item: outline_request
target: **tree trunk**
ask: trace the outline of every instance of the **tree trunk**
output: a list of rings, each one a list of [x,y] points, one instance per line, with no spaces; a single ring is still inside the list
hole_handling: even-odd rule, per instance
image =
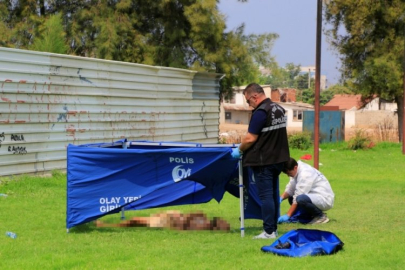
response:
[[[40,16],[45,16],[45,0],[41,0],[43,1],[39,1],[40,9]]]

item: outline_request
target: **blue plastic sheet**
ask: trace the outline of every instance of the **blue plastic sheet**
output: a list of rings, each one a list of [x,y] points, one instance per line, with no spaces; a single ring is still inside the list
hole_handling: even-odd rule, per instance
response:
[[[283,235],[277,240],[269,246],[264,246],[260,249],[264,252],[272,253],[277,255],[293,257],[298,257],[322,255],[328,255],[333,254],[342,249],[344,244],[334,233],[326,231],[306,229],[298,229],[287,232]],[[284,245],[288,242],[290,248],[277,248],[278,245]]]

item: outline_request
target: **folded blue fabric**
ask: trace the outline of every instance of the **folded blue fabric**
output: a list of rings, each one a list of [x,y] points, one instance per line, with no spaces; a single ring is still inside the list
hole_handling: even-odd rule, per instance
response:
[[[328,255],[333,254],[342,249],[344,244],[334,233],[326,231],[305,229],[299,229],[290,231],[283,235],[270,246],[264,246],[260,249],[264,252],[272,253],[277,255],[293,257],[298,257],[322,255]]]

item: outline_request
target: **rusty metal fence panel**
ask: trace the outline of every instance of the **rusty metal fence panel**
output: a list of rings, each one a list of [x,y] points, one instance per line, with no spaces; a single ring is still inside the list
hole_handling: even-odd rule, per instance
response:
[[[152,66],[96,59],[4,48],[0,49],[0,175],[43,172],[66,168],[66,148],[68,144],[82,144],[98,142],[111,142],[124,138],[131,140],[176,141],[185,141],[205,143],[217,143],[219,131],[219,86],[220,74],[204,73],[188,70]]]

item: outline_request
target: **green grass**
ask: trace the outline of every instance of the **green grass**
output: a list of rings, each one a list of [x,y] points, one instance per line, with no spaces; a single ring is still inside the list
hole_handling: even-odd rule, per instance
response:
[[[345,143],[321,144],[319,153],[320,169],[330,181],[336,195],[334,208],[328,211],[329,223],[317,225],[283,224],[279,226],[279,234],[298,228],[314,228],[333,232],[345,243],[344,249],[336,254],[328,256],[297,258],[281,257],[261,252],[260,248],[273,242],[269,240],[252,240],[253,236],[261,232],[261,220],[245,220],[245,237],[241,239],[239,227],[239,200],[227,194],[219,205],[215,200],[206,204],[179,206],[166,208],[127,212],[127,217],[135,215],[144,216],[168,209],[178,209],[184,211],[203,210],[209,217],[220,216],[231,222],[231,233],[216,233],[207,231],[189,232],[147,228],[96,228],[91,222],[71,229],[70,233],[66,233],[65,225],[66,213],[66,175],[55,171],[52,177],[42,177],[24,176],[10,179],[2,177],[0,184],[0,193],[6,193],[8,197],[0,197],[0,269],[267,269],[403,269],[405,264],[405,209],[402,204],[405,200],[405,156],[401,153],[402,145],[392,143],[382,143],[371,149],[353,151],[345,150]],[[297,159],[305,154],[313,154],[313,149],[305,151],[292,149],[292,156]],[[120,222],[120,214],[103,216],[105,222]],[[14,231],[18,236],[15,240],[5,236],[5,231]],[[286,176],[282,175],[279,186],[283,189],[288,180]],[[283,202],[282,213],[286,212],[289,203]]]

